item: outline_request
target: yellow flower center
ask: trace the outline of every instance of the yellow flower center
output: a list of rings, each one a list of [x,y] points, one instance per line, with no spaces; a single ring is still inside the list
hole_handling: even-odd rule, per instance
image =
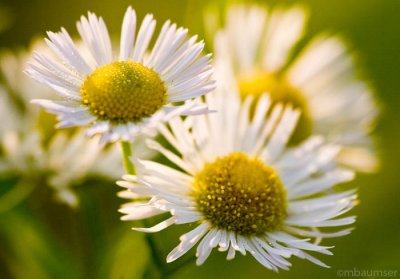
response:
[[[89,107],[92,113],[101,119],[119,122],[136,122],[140,121],[144,118],[149,117],[162,107],[166,99],[166,90],[163,82],[155,71],[144,66],[142,64],[130,61],[124,61],[122,62],[115,62],[101,67],[95,70],[91,75],[87,77],[82,86],[80,91],[84,104]]]
[[[198,173],[195,177],[193,196],[195,198],[197,209],[203,214],[204,218],[217,228],[235,232],[241,235],[259,235],[277,228],[286,216],[286,192],[282,184],[278,175],[274,169],[266,165],[260,160],[256,158],[249,158],[245,153],[232,153],[224,157],[217,158],[215,162],[206,164],[203,170]]]
[[[296,144],[309,137],[312,133],[312,120],[307,101],[302,93],[296,88],[291,85],[285,78],[275,75],[261,72],[252,75],[244,76],[239,79],[239,88],[241,97],[243,101],[248,95],[254,96],[255,102],[264,93],[269,93],[271,99],[274,105],[278,103],[291,104],[293,107],[301,110],[301,115],[294,132],[288,144]],[[254,114],[254,106],[252,109],[252,114]]]

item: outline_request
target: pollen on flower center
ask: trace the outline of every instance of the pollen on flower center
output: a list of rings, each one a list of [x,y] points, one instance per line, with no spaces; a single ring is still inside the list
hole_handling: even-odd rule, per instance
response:
[[[136,122],[152,115],[165,104],[166,90],[163,82],[155,71],[144,66],[142,64],[130,61],[125,61],[121,62],[116,62],[100,67],[87,77],[82,86],[80,91],[84,104],[90,108],[90,111],[101,119],[119,122]]]
[[[260,72],[250,75],[242,76],[239,80],[239,88],[242,99],[246,98],[249,95],[253,95],[256,101],[263,93],[268,93],[272,99],[273,105],[278,103],[291,104],[293,107],[301,110],[301,115],[296,128],[290,140],[290,144],[296,144],[309,137],[312,133],[312,119],[307,101],[301,91],[294,87],[284,78],[277,75]]]
[[[218,158],[215,162],[207,164],[195,177],[193,197],[194,196],[196,202],[197,208],[210,223],[217,228],[235,232],[244,235],[260,235],[266,232],[271,231],[278,227],[286,216],[286,192],[276,171],[256,158],[249,158],[245,153],[232,153],[224,157]]]

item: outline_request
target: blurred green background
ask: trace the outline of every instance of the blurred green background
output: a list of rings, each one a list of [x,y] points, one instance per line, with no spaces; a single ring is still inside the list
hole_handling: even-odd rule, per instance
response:
[[[353,46],[360,58],[363,73],[371,82],[384,108],[376,129],[379,142],[382,165],[381,171],[373,175],[359,175],[353,185],[359,189],[361,204],[353,211],[358,217],[355,231],[346,237],[324,241],[325,245],[335,245],[334,256],[318,257],[333,267],[326,269],[316,266],[306,261],[294,259],[291,270],[277,274],[262,267],[251,257],[238,256],[234,261],[226,262],[225,254],[214,252],[202,267],[189,265],[175,273],[172,278],[267,278],[337,278],[337,271],[355,268],[359,270],[396,270],[400,278],[400,174],[399,170],[400,146],[400,67],[400,0],[339,0],[331,1],[309,0],[305,1],[258,1],[269,5],[301,3],[309,7],[311,14],[307,37],[325,31],[343,34]],[[47,187],[37,187],[29,198],[15,208],[0,215],[0,278],[141,278],[148,253],[142,234],[130,230],[131,224],[119,222],[120,215],[117,210],[122,201],[115,196],[119,188],[113,184],[94,180],[77,189],[81,200],[81,207],[75,210],[54,202]],[[224,1],[177,0],[115,1],[98,0],[94,1],[69,0],[65,1],[37,0],[1,0],[0,7],[8,12],[0,15],[7,24],[0,26],[3,30],[0,34],[0,47],[12,49],[28,46],[34,36],[44,37],[46,30],[58,31],[61,25],[76,36],[75,21],[89,10],[103,16],[111,33],[118,36],[123,15],[128,5],[132,5],[140,19],[148,12],[153,13],[159,23],[169,18],[181,25],[188,27],[192,33],[203,33],[202,20],[202,8],[211,3],[224,5]],[[169,229],[154,236],[164,257],[178,242],[177,231],[185,231],[185,227]],[[1,188],[5,189],[13,184],[12,180],[2,182]]]

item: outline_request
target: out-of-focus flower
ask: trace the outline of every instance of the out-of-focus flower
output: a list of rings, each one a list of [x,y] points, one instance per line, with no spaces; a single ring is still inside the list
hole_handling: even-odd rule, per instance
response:
[[[87,18],[82,16],[77,26],[85,46],[88,48],[90,55],[82,55],[64,28],[58,33],[48,32],[49,40],[45,41],[57,57],[55,58],[39,52],[34,55],[35,62],[28,67],[27,72],[31,77],[55,90],[63,100],[53,101],[46,99],[34,100],[48,111],[57,115],[60,122],[58,127],[88,126],[87,135],[102,134],[101,142],[130,141],[140,134],[151,130],[160,123],[182,114],[196,114],[208,111],[204,105],[189,100],[214,90],[214,82],[211,77],[210,55],[202,56],[203,42],[196,42],[197,36],[187,39],[188,29],[179,28],[168,21],[164,24],[152,50],[148,52],[150,42],[154,33],[156,22],[150,14],[146,15],[136,35],[137,21],[135,11],[129,7],[125,14],[122,27],[119,56],[114,57],[107,28],[102,18],[98,18],[95,14],[89,13]]]
[[[337,166],[335,159],[341,149],[336,145],[324,143],[321,137],[315,136],[304,141],[299,147],[286,148],[299,116],[299,111],[276,103],[269,116],[268,112],[273,103],[267,95],[260,96],[254,106],[254,117],[250,120],[249,113],[252,108],[253,96],[247,96],[242,105],[238,95],[233,95],[231,87],[206,96],[207,105],[215,109],[218,113],[198,116],[191,118],[171,120],[169,126],[160,126],[160,132],[180,154],[176,154],[150,139],[148,145],[168,158],[179,170],[155,162],[133,158],[138,175],[126,175],[117,183],[128,190],[121,192],[121,197],[130,198],[133,202],[123,205],[121,212],[125,214],[122,220],[138,220],[169,212],[172,216],[153,227],[133,229],[145,232],[157,232],[175,224],[192,224],[195,228],[180,237],[181,243],[167,256],[167,261],[171,262],[182,256],[198,243],[196,255],[199,266],[205,261],[213,249],[219,246],[219,251],[228,251],[227,259],[233,259],[237,251],[243,254],[249,253],[264,266],[273,270],[288,269],[292,264],[286,259],[294,255],[322,266],[326,265],[308,253],[311,251],[330,255],[329,247],[318,245],[321,238],[347,235],[352,229],[346,229],[334,232],[321,232],[320,228],[341,226],[351,224],[356,220],[354,216],[337,218],[352,208],[356,203],[354,191],[336,192],[333,188],[336,184],[352,180],[353,172]],[[317,239],[314,244],[311,239]]]
[[[40,112],[36,107],[28,103],[32,96],[43,97],[51,96],[52,92],[41,86],[26,76],[23,72],[27,65],[29,54],[24,51],[18,53],[4,52],[0,56],[0,63],[2,82],[0,89],[0,118],[2,122],[0,130],[0,176],[10,175],[18,178],[27,191],[35,185],[44,183],[53,188],[57,199],[71,206],[78,206],[78,200],[71,187],[82,182],[88,177],[101,177],[111,180],[117,179],[122,173],[122,167],[118,147],[109,146],[104,150],[97,144],[95,139],[87,139],[79,130],[73,131],[66,131],[56,130],[52,128],[55,122],[53,118]],[[36,43],[34,50],[41,50],[44,46]]]
[[[301,109],[302,114],[290,143],[298,144],[311,134],[321,134],[330,141],[344,146],[340,156],[340,162],[357,170],[369,172],[375,170],[378,165],[375,148],[370,133],[378,113],[377,107],[367,83],[359,78],[355,66],[353,55],[340,38],[321,35],[313,39],[293,58],[294,47],[303,35],[307,13],[301,7],[268,10],[258,6],[241,6],[228,8],[226,26],[217,33],[214,43],[216,64],[223,64],[219,69],[228,73],[229,78],[233,73],[242,99],[249,95],[254,96],[256,100],[262,93],[269,93],[273,102],[291,103],[296,108]],[[225,82],[222,75],[219,82]]]

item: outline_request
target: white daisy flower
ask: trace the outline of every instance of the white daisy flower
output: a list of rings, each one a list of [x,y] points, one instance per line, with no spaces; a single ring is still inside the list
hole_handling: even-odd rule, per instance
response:
[[[14,53],[5,51],[0,54],[0,74],[2,81],[0,88],[0,118],[4,122],[0,127],[0,179],[8,176],[17,177],[17,184],[6,194],[15,197],[12,193],[25,193],[17,196],[21,199],[29,194],[32,189],[37,185],[43,186],[43,183],[53,189],[56,199],[73,207],[78,205],[79,201],[72,187],[80,183],[89,177],[101,177],[109,181],[117,179],[123,172],[118,146],[112,146],[104,149],[94,142],[98,139],[88,139],[77,130],[73,133],[59,130],[52,131],[49,127],[54,125],[54,119],[43,115],[37,108],[29,105],[28,101],[32,95],[44,97],[54,94],[49,90],[44,89],[21,72],[26,68],[31,52],[21,51]],[[43,46],[35,43],[33,49],[37,51],[42,50]],[[2,205],[0,211],[6,210]],[[18,203],[17,199],[13,199],[14,203]],[[136,148],[139,153],[141,148]]]
[[[96,139],[88,139],[80,132],[75,132],[72,136],[64,132],[58,132],[53,136],[48,144],[44,145],[42,136],[34,126],[22,133],[11,129],[0,138],[0,150],[2,154],[0,157],[0,177],[7,176],[18,177],[18,182],[15,187],[25,188],[29,195],[29,189],[33,189],[36,186],[43,186],[43,182],[53,190],[55,199],[72,207],[77,207],[79,204],[79,199],[74,190],[74,186],[78,185],[88,178],[100,177],[108,181],[117,180],[118,174],[122,173],[123,168],[120,159],[119,151],[117,147],[112,147],[105,152],[99,145],[95,143]]]
[[[0,85],[0,113],[2,117],[2,125],[0,125],[0,137],[2,137],[9,129],[13,129],[14,127],[19,126],[21,121],[15,113],[13,108],[9,106],[10,102],[9,98],[8,97],[4,88]]]
[[[291,142],[299,143],[311,134],[321,134],[330,141],[344,146],[340,156],[341,163],[361,171],[373,171],[378,165],[373,141],[370,136],[378,111],[368,84],[357,76],[354,57],[340,38],[323,35],[316,37],[303,48],[297,56],[292,59],[292,50],[303,35],[307,13],[301,8],[267,10],[257,6],[232,6],[227,13],[226,26],[217,33],[214,43],[216,62],[225,64],[224,71],[233,72],[241,96],[253,95],[256,99],[265,92],[269,93],[274,103],[289,103],[303,111]]]
[[[327,266],[308,252],[331,255],[329,248],[318,244],[322,238],[346,235],[351,229],[322,233],[319,228],[343,226],[355,222],[355,216],[339,217],[355,206],[356,194],[352,191],[336,192],[332,186],[353,179],[353,172],[339,167],[335,163],[335,159],[340,150],[338,146],[324,143],[321,137],[313,136],[295,149],[286,147],[300,113],[289,107],[284,108],[281,104],[276,104],[267,118],[268,111],[273,104],[266,95],[259,97],[252,121],[248,116],[253,99],[250,95],[243,103],[229,91],[220,91],[206,96],[207,104],[217,109],[217,113],[183,119],[177,118],[171,121],[169,126],[160,126],[160,132],[180,154],[175,154],[154,141],[149,140],[149,146],[160,152],[180,169],[178,170],[159,163],[133,158],[138,175],[125,175],[119,185],[127,188],[120,197],[130,198],[134,201],[124,205],[120,211],[125,214],[122,220],[138,220],[169,212],[172,216],[151,228],[133,228],[138,231],[157,232],[175,224],[191,224],[195,228],[180,237],[181,242],[167,257],[167,262],[172,262],[186,253],[199,242],[196,253],[198,265],[202,264],[216,246],[221,251],[228,251],[226,259],[233,259],[236,252],[249,253],[264,266],[272,270],[287,269],[292,265],[287,259],[292,256],[307,259],[321,266]]]
[[[59,123],[57,127],[88,126],[87,135],[102,134],[101,142],[105,143],[119,140],[128,141],[133,139],[138,135],[149,131],[162,121],[166,121],[178,115],[203,113],[208,110],[203,105],[188,101],[182,105],[182,102],[207,93],[214,89],[214,82],[211,78],[210,54],[202,56],[204,42],[196,42],[197,36],[187,39],[188,29],[179,28],[168,20],[163,26],[153,48],[149,52],[149,45],[155,30],[156,22],[151,14],[146,15],[137,33],[137,23],[135,11],[129,6],[123,19],[119,53],[118,58],[114,56],[108,32],[104,20],[89,12],[87,19],[83,15],[77,25],[78,31],[91,55],[83,55],[64,28],[58,33],[48,32],[47,44],[56,55],[57,60],[43,53],[35,53],[33,62],[25,72],[34,79],[45,84],[55,90],[63,100],[56,101],[43,99],[33,101],[50,112],[58,115]],[[169,103],[180,103],[175,106]]]
[[[31,101],[34,97],[47,98],[54,96],[54,92],[48,88],[27,77],[23,71],[27,67],[30,60],[31,52],[45,52],[50,55],[50,52],[44,42],[35,39],[29,46],[29,50],[25,49],[19,49],[15,51],[11,51],[5,49],[0,52],[0,75],[2,78],[2,85],[9,94],[14,94],[13,98],[17,98],[26,108],[32,111],[37,110],[35,106],[30,106],[24,105]]]

